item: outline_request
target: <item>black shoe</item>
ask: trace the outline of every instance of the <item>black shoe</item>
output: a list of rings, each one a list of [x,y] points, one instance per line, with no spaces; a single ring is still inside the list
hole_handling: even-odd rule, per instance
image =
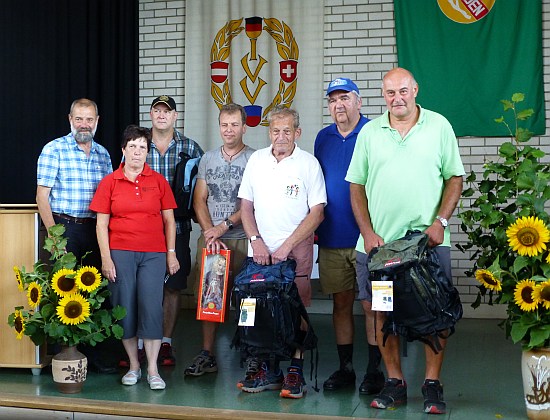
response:
[[[371,395],[379,393],[384,387],[385,379],[383,372],[379,371],[374,374],[365,374],[364,378],[359,388],[359,393],[363,395]]]
[[[114,374],[118,372],[117,368],[113,366],[104,364],[102,362],[95,360],[97,361],[90,361],[88,364],[88,370],[91,371],[101,374]]]
[[[383,388],[377,396],[372,401],[370,405],[373,408],[384,409],[407,403],[407,385],[405,381],[394,378],[390,378],[386,380]]]
[[[354,370],[347,370],[341,369],[336,371],[324,382],[323,387],[324,390],[336,390],[348,387],[355,387],[356,375]]]
[[[446,414],[446,403],[444,402],[443,391],[442,385],[440,384],[439,380],[434,380],[426,379],[422,387],[422,393],[425,399],[424,402],[424,412],[430,414]]]

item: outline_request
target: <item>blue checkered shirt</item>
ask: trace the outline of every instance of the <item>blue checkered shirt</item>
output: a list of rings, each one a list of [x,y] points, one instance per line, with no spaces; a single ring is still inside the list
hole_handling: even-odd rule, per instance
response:
[[[180,161],[179,152],[185,152],[193,158],[202,156],[204,152],[201,148],[195,141],[184,136],[176,130],[174,130],[174,137],[171,141],[165,154],[162,156],[153,142],[146,161],[153,170],[162,174],[167,180],[170,185],[172,185],[176,164]],[[184,229],[191,230],[191,221],[177,220],[176,222],[177,234],[182,233]]]
[[[95,217],[95,213],[90,210],[89,206],[99,183],[106,175],[112,172],[112,165],[109,153],[104,147],[92,140],[92,144],[89,158],[79,146],[71,133],[63,137],[55,139],[45,145],[38,159],[37,178],[37,185],[51,188],[49,199],[52,212],[64,214],[79,218]]]

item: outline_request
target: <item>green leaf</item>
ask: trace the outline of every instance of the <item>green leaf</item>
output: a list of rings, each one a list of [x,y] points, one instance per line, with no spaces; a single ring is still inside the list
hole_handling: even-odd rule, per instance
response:
[[[500,101],[503,105],[504,112],[505,111],[515,108],[514,107],[514,105],[511,101],[507,100],[502,100]]]
[[[524,94],[522,93],[514,93],[511,98],[514,103],[516,103],[524,101]]]
[[[524,256],[517,256],[514,262],[513,267],[513,272],[517,274],[518,273],[524,268],[528,266],[531,262],[529,258]]]
[[[500,146],[499,150],[499,154],[504,157],[514,157],[514,159],[517,152],[517,147],[510,142],[505,142]]]
[[[475,192],[476,191],[472,188],[468,188],[468,189],[463,190],[462,195],[462,197],[467,198],[472,197]]]
[[[529,328],[528,326],[518,322],[512,324],[510,335],[514,343],[517,343],[522,341],[526,335]]]
[[[519,127],[516,132],[516,140],[521,143],[526,142],[532,138],[533,134],[532,132],[527,129]]]
[[[526,109],[517,113],[516,118],[519,120],[525,120],[531,117],[534,113],[533,109]]]

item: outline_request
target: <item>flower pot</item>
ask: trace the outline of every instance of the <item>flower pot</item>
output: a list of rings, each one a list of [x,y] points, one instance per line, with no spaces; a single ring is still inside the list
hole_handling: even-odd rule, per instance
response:
[[[86,356],[77,350],[76,346],[63,346],[61,351],[52,357],[52,369],[53,379],[59,392],[69,394],[80,393],[87,375],[87,360]]]
[[[550,419],[550,348],[541,348],[539,349],[527,350],[522,352],[522,372],[524,395],[528,419]]]

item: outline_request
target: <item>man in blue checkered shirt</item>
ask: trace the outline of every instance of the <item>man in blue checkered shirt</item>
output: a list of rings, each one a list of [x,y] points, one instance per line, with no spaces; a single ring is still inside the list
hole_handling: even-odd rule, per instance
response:
[[[151,150],[147,157],[147,162],[152,169],[164,175],[168,182],[172,184],[176,165],[180,161],[179,153],[184,152],[192,157],[201,157],[204,153],[200,146],[194,141],[186,137],[175,129],[175,125],[178,115],[174,98],[164,95],[153,100],[150,110],[150,116],[152,124],[152,141]],[[187,280],[191,267],[191,253],[189,245],[190,241],[191,220],[177,220],[176,255],[181,268],[175,275],[169,277],[165,283],[163,309],[164,307],[164,330],[161,348],[159,354],[159,365],[164,366],[172,366],[176,364],[171,345],[172,337],[181,305],[181,291],[187,287]]]
[[[44,147],[38,159],[36,200],[41,219],[46,229],[56,224],[63,224],[68,242],[66,249],[74,254],[79,262],[88,251],[83,263],[101,269],[101,259],[95,230],[96,226],[95,213],[90,210],[89,206],[98,185],[104,176],[112,172],[112,164],[108,151],[94,140],[99,118],[96,102],[81,97],[72,103],[68,117],[71,129],[70,133],[47,143]],[[92,348],[80,349],[87,354],[90,368],[100,373],[115,373],[117,369],[105,365],[100,361],[98,352]]]

